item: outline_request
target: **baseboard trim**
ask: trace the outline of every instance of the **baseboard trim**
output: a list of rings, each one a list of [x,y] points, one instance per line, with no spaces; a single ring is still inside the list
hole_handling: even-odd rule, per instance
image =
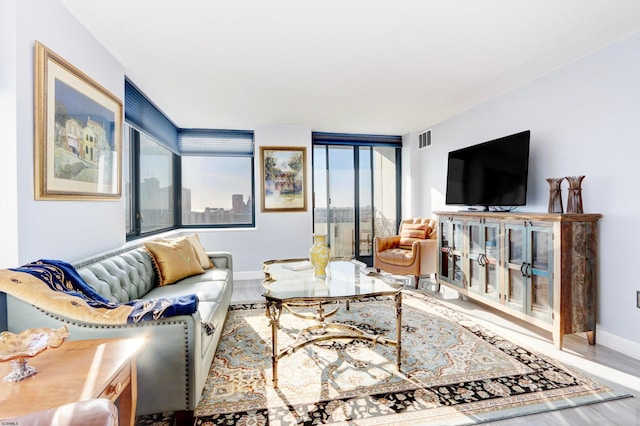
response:
[[[597,331],[597,344],[601,345],[636,359],[640,359],[640,343],[625,339],[618,336],[599,329]]]
[[[244,271],[240,272],[234,271],[233,275],[233,279],[238,281],[243,280],[249,280],[262,279],[264,278],[264,274],[260,271]]]

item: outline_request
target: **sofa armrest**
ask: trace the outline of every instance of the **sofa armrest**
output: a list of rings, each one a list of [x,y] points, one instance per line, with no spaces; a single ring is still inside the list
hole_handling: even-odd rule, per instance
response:
[[[412,245],[412,251],[416,252],[416,250],[420,250],[422,255],[427,254],[432,251],[434,255],[437,245],[437,239],[424,239],[422,240],[414,241]]]
[[[419,255],[421,265],[420,270],[422,275],[433,274],[437,273],[437,239],[425,239],[413,243],[412,248],[414,254]]]
[[[212,252],[207,252],[207,254],[217,268],[225,268],[233,270],[233,260],[232,256],[230,252],[218,251]]]
[[[379,253],[386,250],[398,247],[400,240],[400,235],[394,236],[388,236],[378,237],[378,236],[374,238],[374,253]]]

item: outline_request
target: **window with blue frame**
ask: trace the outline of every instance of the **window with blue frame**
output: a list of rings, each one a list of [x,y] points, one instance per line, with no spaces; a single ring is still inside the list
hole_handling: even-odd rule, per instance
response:
[[[254,199],[253,158],[254,148],[252,132],[243,131],[189,129],[180,129],[179,134],[182,191],[181,196],[181,222],[183,226],[254,226]]]
[[[123,178],[124,195],[126,199],[126,238],[131,239],[180,227],[234,227],[255,226],[253,158],[253,132],[245,131],[198,129],[178,129],[130,80],[125,81],[125,118],[127,135],[124,146],[125,153]]]

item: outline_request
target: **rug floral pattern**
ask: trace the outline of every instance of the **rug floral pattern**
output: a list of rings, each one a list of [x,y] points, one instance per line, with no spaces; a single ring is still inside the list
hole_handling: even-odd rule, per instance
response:
[[[225,329],[200,402],[195,412],[197,425],[303,425],[352,423],[357,424],[414,424],[432,421],[441,424],[470,424],[483,420],[527,413],[542,403],[549,409],[618,397],[613,391],[551,360],[515,345],[475,323],[464,315],[445,306],[425,293],[407,292],[403,300],[402,345],[402,369],[397,371],[395,365],[395,348],[358,340],[342,340],[307,346],[279,360],[279,388],[272,387],[270,326],[263,305],[236,305],[229,313]],[[374,300],[350,304],[350,311],[344,307],[330,320],[362,327],[367,332],[393,337],[395,332],[394,308],[392,300]],[[314,323],[283,312],[278,340],[280,348],[292,343],[302,328]]]

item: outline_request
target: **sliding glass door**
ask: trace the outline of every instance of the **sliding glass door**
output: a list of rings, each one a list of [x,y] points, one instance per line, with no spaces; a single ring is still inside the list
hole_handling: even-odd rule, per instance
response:
[[[400,147],[396,145],[369,144],[361,142],[333,144],[314,141],[313,153],[314,232],[327,234],[332,257],[342,257],[355,258],[372,265],[373,239],[376,235],[390,235],[395,233],[399,215],[400,195]]]

